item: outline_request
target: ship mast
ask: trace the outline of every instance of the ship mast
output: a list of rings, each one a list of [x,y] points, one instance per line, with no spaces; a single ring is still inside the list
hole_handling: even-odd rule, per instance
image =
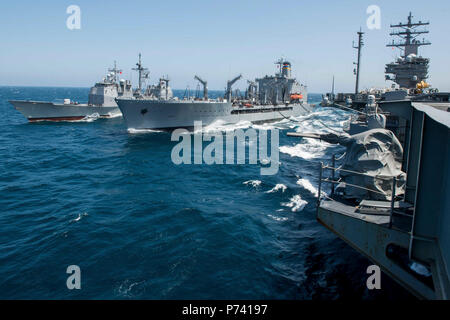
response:
[[[356,69],[354,71],[355,76],[356,74],[355,94],[358,94],[359,92],[360,69],[361,51],[361,50],[364,44],[363,41],[363,35],[365,33],[361,31],[361,28],[359,32],[357,32],[358,36],[358,44],[356,47],[353,43],[353,48],[356,49],[357,49],[357,61],[356,63],[354,62],[355,66],[356,64]]]
[[[278,75],[281,76],[282,72],[282,68],[284,60],[284,58],[282,57],[276,61],[275,62],[276,65],[278,65],[279,72]]]
[[[418,30],[417,27],[426,26],[430,24],[429,22],[424,22],[420,21],[415,23],[411,22],[413,17],[410,11],[407,24],[400,23],[395,25],[390,25],[391,28],[398,28],[401,30],[392,32],[389,35],[398,37],[402,39],[396,43],[393,39],[391,43],[387,44],[387,47],[396,47],[404,51],[403,57],[406,58],[408,55],[413,54],[418,55],[418,47],[426,45],[431,45],[431,43],[425,39],[421,40],[423,41],[415,39],[420,35],[429,33],[429,30]]]
[[[141,57],[141,53],[139,53],[139,61],[140,62],[136,63],[137,68],[133,68],[132,70],[138,71],[139,76],[139,80],[138,85],[139,85],[138,89],[140,93],[142,89],[142,81],[143,79],[147,79],[149,75],[148,68],[143,68],[142,66]]]
[[[406,24],[402,23],[391,25],[391,28],[395,28],[389,35],[402,39],[398,41],[393,40],[392,43],[387,44],[387,47],[398,48],[403,51],[403,55],[394,62],[387,64],[385,70],[386,80],[391,80],[398,84],[400,88],[411,89],[416,89],[418,84],[428,79],[428,71],[429,59],[418,56],[418,50],[420,46],[428,45],[432,44],[425,39],[421,40],[416,39],[419,35],[429,33],[429,31],[423,28],[419,29],[418,27],[429,25],[431,23],[422,21],[416,22],[412,22],[413,15],[410,13]]]
[[[333,74],[332,87],[332,91],[331,93],[333,101],[334,101],[335,93],[334,94],[335,88],[335,77]]]
[[[118,74],[122,73],[122,70],[117,68],[117,65],[115,60],[114,62],[114,68],[112,68],[108,69],[108,71],[113,73],[114,75],[114,80],[117,84],[118,80]]]

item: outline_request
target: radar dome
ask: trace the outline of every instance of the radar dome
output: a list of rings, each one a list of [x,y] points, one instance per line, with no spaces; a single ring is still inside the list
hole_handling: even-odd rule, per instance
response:
[[[410,54],[406,57],[407,62],[412,62],[414,59],[415,61],[416,55],[412,53]]]

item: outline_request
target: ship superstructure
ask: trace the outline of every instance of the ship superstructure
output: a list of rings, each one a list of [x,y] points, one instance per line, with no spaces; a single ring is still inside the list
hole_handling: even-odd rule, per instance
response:
[[[430,59],[419,55],[419,48],[422,46],[432,45],[429,41],[423,38],[419,39],[421,35],[430,33],[424,28],[431,23],[419,21],[414,23],[412,13],[410,13],[406,23],[401,23],[389,25],[392,29],[389,35],[399,39],[388,43],[387,47],[397,48],[401,50],[401,55],[394,62],[386,64],[385,71],[385,79],[395,82],[391,88],[387,88],[369,89],[360,91],[359,88],[361,49],[364,45],[362,37],[364,33],[358,32],[359,39],[358,45],[353,47],[358,50],[358,62],[355,62],[356,67],[354,71],[356,76],[356,82],[355,93],[343,93],[333,94],[327,93],[324,97],[322,105],[333,105],[344,108],[347,107],[358,110],[362,110],[366,103],[369,95],[374,95],[377,101],[408,98],[413,99],[423,99],[423,93],[432,94],[436,96],[437,90],[431,89],[429,83],[427,83]]]
[[[276,63],[279,68],[279,72],[273,76],[264,76],[266,77],[255,79],[258,87],[257,102],[262,105],[270,104],[275,105],[289,103],[293,100],[292,98],[294,97],[299,98],[294,100],[307,100],[307,92],[306,87],[298,83],[296,79],[291,77],[291,63],[281,58]],[[255,83],[251,83],[248,88],[247,92],[251,92]]]
[[[169,85],[169,81],[170,81],[168,77],[161,77],[158,84],[148,86],[145,92],[145,96],[151,98],[153,98],[157,100],[169,100],[173,98],[173,92]]]
[[[227,82],[224,97],[217,99],[209,99],[208,94],[207,81],[199,76],[194,77],[203,87],[203,97],[192,98],[188,96],[182,99],[173,96],[168,77],[161,77],[157,85],[149,86],[143,94],[136,94],[132,97],[120,97],[116,99],[129,129],[165,129],[185,127],[193,127],[195,121],[201,121],[203,125],[208,125],[216,121],[220,120],[226,123],[236,123],[240,121],[261,122],[268,122],[290,117],[303,115],[309,113],[312,108],[307,102],[307,88],[291,77],[291,63],[280,58],[276,63],[279,67],[279,72],[272,76],[268,76],[248,82],[248,88],[244,97],[233,93],[232,86],[243,77],[239,75]]]
[[[408,17],[407,23],[401,23],[390,26],[394,29],[389,35],[400,38],[399,41],[391,40],[393,41],[386,46],[401,49],[403,53],[395,62],[387,64],[385,70],[386,76],[386,80],[391,80],[398,84],[400,88],[413,89],[419,84],[426,81],[428,78],[428,69],[430,60],[419,55],[418,51],[419,47],[432,44],[430,42],[424,39],[417,39],[420,35],[429,33],[429,31],[419,27],[428,26],[430,22],[413,22],[411,12]]]
[[[68,98],[63,99],[63,103],[26,100],[14,100],[9,102],[31,122],[42,121],[73,121],[82,120],[88,117],[95,117],[106,118],[120,116],[120,111],[114,98],[123,97],[132,96],[132,87],[130,81],[121,79],[120,82],[118,78],[122,72],[114,62],[114,67],[108,70],[107,75],[100,81],[95,84],[90,90],[87,104],[81,104]]]

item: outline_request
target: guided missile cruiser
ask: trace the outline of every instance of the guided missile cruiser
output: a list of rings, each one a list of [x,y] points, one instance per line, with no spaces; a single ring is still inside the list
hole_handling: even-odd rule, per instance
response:
[[[44,121],[78,121],[90,117],[108,118],[122,115],[115,101],[115,97],[123,97],[132,96],[132,89],[130,81],[123,80],[118,81],[118,77],[122,71],[117,68],[116,63],[113,68],[109,69],[107,74],[101,81],[96,83],[90,90],[87,104],[80,104],[68,98],[64,99],[61,103],[47,101],[17,100],[8,101],[31,122]]]
[[[135,94],[131,97],[117,97],[116,101],[130,130],[189,128],[194,127],[194,122],[201,121],[203,125],[208,125],[220,119],[226,123],[236,123],[242,121],[248,121],[258,123],[274,121],[293,116],[299,116],[311,113],[312,107],[307,102],[307,87],[297,82],[295,78],[291,78],[291,63],[283,59],[276,61],[278,72],[273,76],[266,76],[255,81],[250,81],[245,96],[241,97],[233,93],[232,86],[243,77],[239,75],[227,82],[224,98],[210,99],[208,95],[207,81],[199,76],[194,77],[203,87],[203,97],[193,98],[189,97],[181,99],[174,97],[167,77],[160,78],[158,84],[150,86],[144,91],[139,87],[139,94]]]

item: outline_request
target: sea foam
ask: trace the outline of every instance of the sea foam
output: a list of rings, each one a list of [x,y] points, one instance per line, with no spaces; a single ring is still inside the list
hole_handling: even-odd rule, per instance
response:
[[[305,179],[301,178],[303,179],[299,179],[296,183],[313,194],[313,195],[317,197],[318,193],[318,189],[313,186],[309,180]]]
[[[265,192],[268,193],[273,193],[277,192],[281,190],[281,192],[285,192],[287,190],[287,186],[283,184],[276,184],[273,188]]]
[[[306,205],[308,202],[302,199],[300,195],[296,195],[292,197],[289,202],[281,203],[281,205],[287,207],[291,208],[292,213],[293,212],[297,212],[303,210],[303,209]]]

